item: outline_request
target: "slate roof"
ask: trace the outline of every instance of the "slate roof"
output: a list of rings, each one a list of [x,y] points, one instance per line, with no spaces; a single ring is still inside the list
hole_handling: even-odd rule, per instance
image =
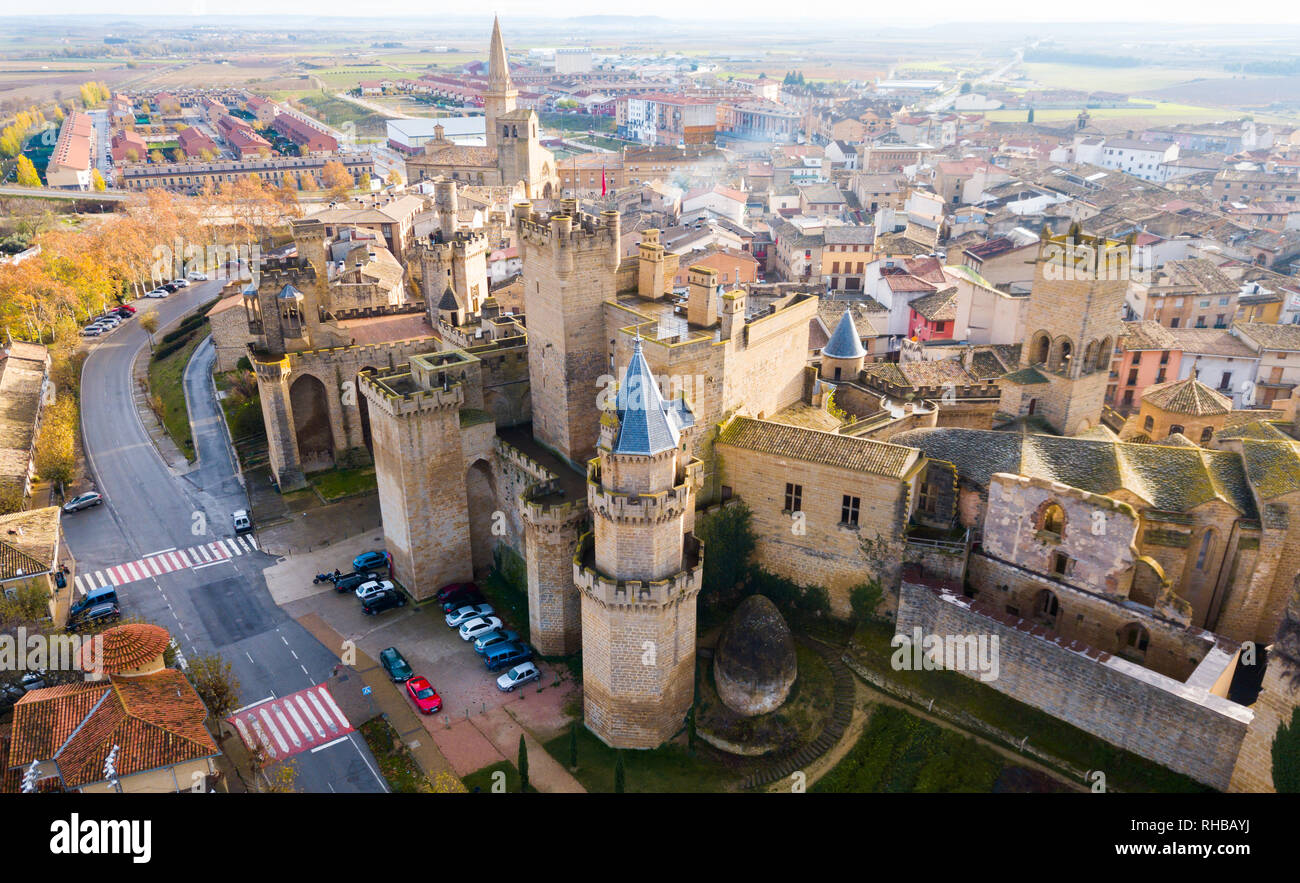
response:
[[[678,421],[670,414],[670,408],[666,406],[654,377],[643,355],[641,342],[639,336],[635,342],[632,357],[617,396],[618,414],[620,422],[617,436],[612,449],[615,454],[653,455],[677,447],[680,436]]]
[[[895,444],[738,416],[729,421],[720,433],[716,443],[811,462],[822,463],[900,479],[916,461],[916,452],[910,448]]]
[[[438,304],[438,309],[443,310],[454,311],[459,309],[459,305],[456,300],[455,293],[449,284],[443,294]]]
[[[1164,411],[1191,416],[1199,417],[1225,414],[1231,411],[1232,400],[1190,376],[1183,380],[1163,383],[1150,386],[1143,394],[1142,400]]]
[[[1184,512],[1218,498],[1248,518],[1258,517],[1251,485],[1267,484],[1271,489],[1285,488],[1291,481],[1300,487],[1300,457],[1292,467],[1284,451],[1257,455],[1257,475],[1247,476],[1246,460],[1234,452],[1043,435],[954,428],[913,429],[893,437],[893,443],[916,447],[931,457],[953,462],[963,478],[986,488],[992,473],[1002,472],[1057,481],[1082,490],[1109,495],[1123,488],[1159,510]],[[1271,445],[1280,443],[1247,442],[1243,444]]]
[[[849,359],[860,358],[866,353],[853,320],[852,311],[846,307],[833,332],[829,341],[822,349],[822,355],[834,358]]]

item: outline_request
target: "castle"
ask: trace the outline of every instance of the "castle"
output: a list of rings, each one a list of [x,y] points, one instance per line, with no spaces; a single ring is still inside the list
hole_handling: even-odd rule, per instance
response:
[[[1204,446],[1125,442],[1102,423],[1105,365],[1123,328],[1117,316],[1123,287],[1095,272],[1062,278],[1049,264],[1062,249],[1078,249],[1094,271],[1125,244],[1072,233],[1042,239],[1030,338],[1015,369],[987,384],[999,407],[970,413],[956,397],[894,405],[873,389],[852,313],[842,314],[826,346],[810,365],[809,332],[819,298],[808,291],[725,290],[709,268],[689,267],[684,298],[670,289],[679,267],[648,229],[634,255],[620,259],[618,214],[587,215],[566,199],[547,216],[525,203],[515,206],[515,231],[523,257],[524,316],[502,315],[489,297],[476,303],[462,294],[476,270],[454,268],[437,315],[438,342],[402,361],[360,372],[360,393],[367,403],[386,539],[400,583],[418,600],[488,569],[498,543],[515,549],[526,563],[531,640],[545,656],[583,652],[585,724],[611,746],[649,748],[679,733],[693,698],[696,602],[706,548],[693,534],[697,509],[741,499],[752,511],[756,564],[805,584],[825,586],[835,615],[848,615],[850,590],[873,576],[888,587],[900,630],[1004,631],[1004,677],[995,686],[1113,742],[1221,789],[1267,780],[1257,727],[1274,727],[1296,697],[1270,664],[1267,721],[1227,696],[1244,654],[1273,639],[1294,596],[1300,533],[1289,514],[1300,489],[1300,447],[1276,411],[1239,412],[1215,424]],[[838,408],[876,402],[876,415],[826,428],[816,422],[832,392]],[[1154,390],[1152,407],[1204,406],[1203,393]],[[888,550],[875,558],[863,554],[864,538]],[[1133,702],[1087,699],[1109,692]]]

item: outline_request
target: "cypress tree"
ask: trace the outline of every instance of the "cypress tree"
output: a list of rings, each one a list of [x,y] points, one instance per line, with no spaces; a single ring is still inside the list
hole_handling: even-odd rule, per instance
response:
[[[520,776],[520,789],[521,793],[527,793],[529,786],[529,780],[528,761],[526,744],[522,733],[519,740],[518,764],[517,764]]]

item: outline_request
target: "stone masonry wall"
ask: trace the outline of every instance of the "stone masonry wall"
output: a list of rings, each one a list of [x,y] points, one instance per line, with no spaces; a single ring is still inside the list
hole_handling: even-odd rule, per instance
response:
[[[1013,617],[986,615],[967,598],[904,580],[901,590],[896,632],[909,636],[915,627],[934,635],[989,635],[998,637],[998,676],[987,685],[1118,746],[1215,788],[1226,789],[1252,712],[1200,688],[1191,687],[1121,659],[1086,647],[1032,634],[1028,623]]]

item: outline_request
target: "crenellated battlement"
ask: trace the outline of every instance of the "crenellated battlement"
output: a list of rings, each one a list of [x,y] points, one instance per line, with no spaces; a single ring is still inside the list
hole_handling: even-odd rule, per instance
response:
[[[399,416],[436,410],[461,409],[465,400],[464,384],[459,382],[449,384],[445,387],[437,386],[430,388],[420,387],[410,372],[375,375],[363,373],[358,377],[361,390],[373,407],[377,407],[392,416]]]
[[[640,612],[666,608],[691,599],[698,594],[702,586],[703,566],[703,544],[690,533],[684,535],[684,569],[667,578],[659,580],[619,580],[601,573],[594,565],[594,533],[589,531],[581,536],[573,557],[574,582],[586,597],[606,609],[617,608]]]

